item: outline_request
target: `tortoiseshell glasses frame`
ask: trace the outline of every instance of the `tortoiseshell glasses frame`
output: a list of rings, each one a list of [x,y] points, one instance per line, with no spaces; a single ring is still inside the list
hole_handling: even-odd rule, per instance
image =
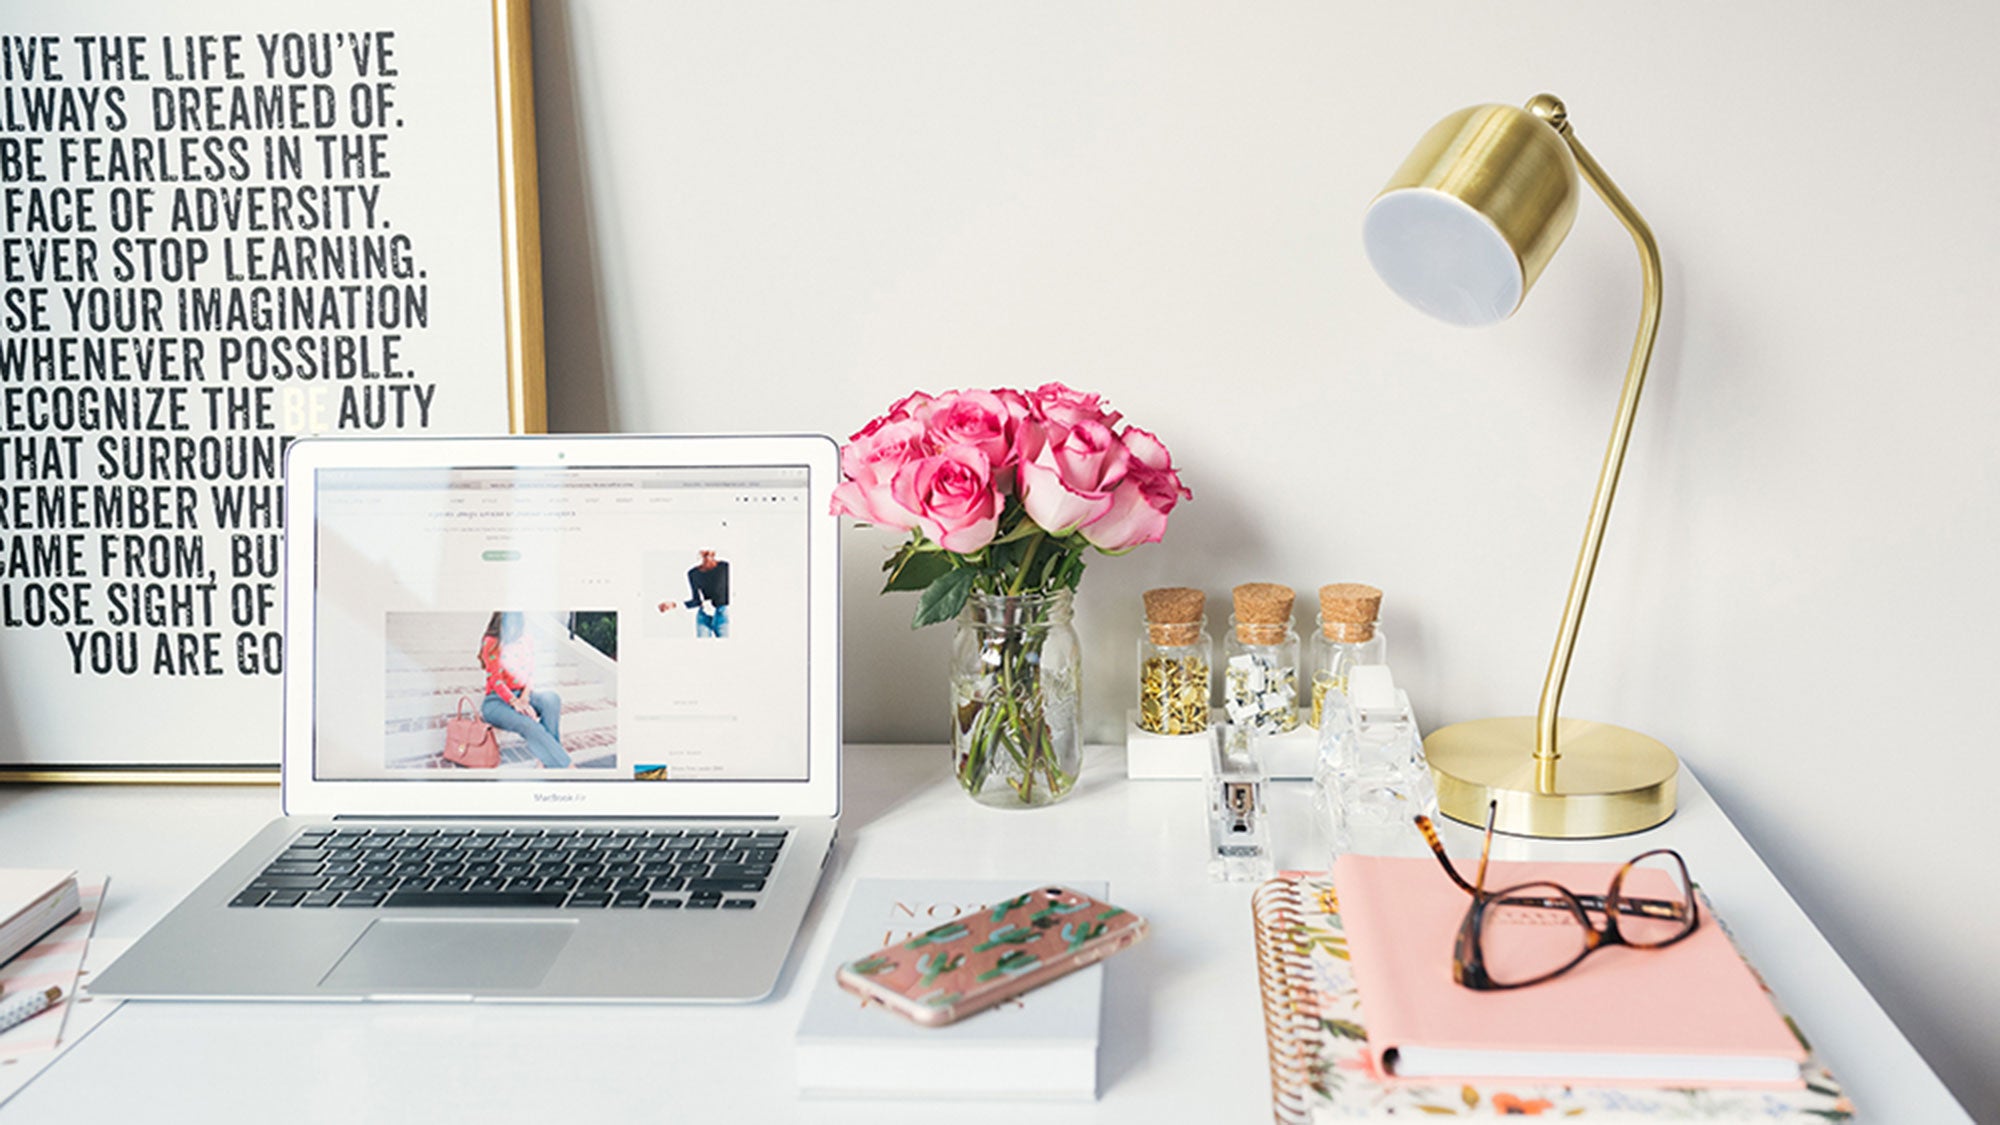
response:
[[[1473,897],[1454,943],[1453,974],[1457,984],[1480,991],[1519,988],[1541,983],[1570,970],[1595,951],[1617,944],[1650,951],[1665,948],[1689,937],[1700,925],[1699,903],[1682,856],[1672,849],[1655,849],[1636,855],[1617,870],[1605,895],[1579,895],[1555,882],[1535,881],[1488,892],[1484,887],[1498,804],[1490,804],[1478,869],[1471,883],[1458,872],[1446,852],[1429,817],[1419,814],[1413,819],[1450,880]],[[1562,910],[1574,918],[1585,934],[1580,952],[1564,964],[1523,980],[1497,981],[1488,971],[1482,941],[1489,912],[1501,906]],[[1623,882],[1636,865],[1659,855],[1670,858],[1688,895],[1683,902],[1623,895]],[[1655,940],[1634,940],[1619,929],[1620,914],[1679,925],[1669,936]],[[1591,913],[1603,916],[1601,928],[1590,922]]]

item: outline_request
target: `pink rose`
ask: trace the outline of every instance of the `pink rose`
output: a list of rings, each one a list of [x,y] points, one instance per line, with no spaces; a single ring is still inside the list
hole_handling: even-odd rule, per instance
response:
[[[1080,420],[1059,438],[1052,430],[1032,458],[1019,466],[1022,501],[1028,515],[1049,533],[1061,535],[1102,517],[1113,505],[1113,491],[1124,478],[1129,459],[1124,446],[1106,425],[1090,420]]]
[[[976,551],[990,543],[996,532],[1001,501],[992,482],[990,461],[976,448],[950,446],[931,456],[903,464],[896,472],[891,489],[897,504],[916,513],[917,524],[926,536],[947,551],[961,554]]]
[[[997,477],[1004,475],[1007,484],[1011,484],[1011,470],[1019,456],[1015,443],[1020,420],[1025,417],[1025,403],[1019,408],[1020,412],[998,393],[984,390],[951,391],[929,404],[926,416],[931,443],[936,449],[974,448],[986,456]]]
[[[1191,498],[1191,492],[1182,484],[1166,447],[1153,435],[1136,427],[1128,427],[1120,439],[1128,457],[1126,475],[1113,490],[1110,503],[1104,513],[1081,527],[1082,536],[1105,552],[1120,552],[1145,543],[1158,542],[1163,536],[1169,514],[1181,499]]]
[[[884,414],[872,420],[848,439],[852,443],[871,437],[888,425],[913,419],[923,423],[927,418],[931,403],[935,401],[932,395],[919,390],[915,391],[894,403]]]
[[[885,414],[885,418],[895,420],[910,418],[925,420],[932,405],[936,400],[934,396],[920,390],[915,390],[893,404]]]
[[[1036,413],[1055,431],[1065,432],[1083,422],[1095,422],[1109,429],[1115,427],[1123,415],[1110,410],[1098,394],[1077,392],[1058,382],[1050,382],[1038,388],[1025,397]]]
[[[1011,417],[1017,424],[1033,415],[1033,409],[1027,397],[1023,392],[1010,388],[996,388],[991,392],[1003,401]]]
[[[833,490],[832,505],[833,514],[844,514],[863,522],[905,531],[918,527],[918,512],[900,503],[893,494],[892,484],[900,468],[929,454],[924,423],[916,419],[884,417],[874,420],[840,449],[841,473],[846,479]]]

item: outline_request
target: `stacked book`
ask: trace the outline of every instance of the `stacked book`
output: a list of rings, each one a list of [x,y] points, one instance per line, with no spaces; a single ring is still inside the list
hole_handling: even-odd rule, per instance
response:
[[[78,912],[81,904],[78,883],[74,870],[0,869],[0,965],[9,961]]]
[[[970,911],[985,909],[1022,891],[1025,880],[944,880],[865,878],[854,883],[825,962],[816,976],[796,1037],[796,1076],[799,1093],[811,1097],[837,1097],[994,1100],[1092,1100],[1096,1095],[1098,1041],[1105,966],[1097,964],[1078,970],[1004,1004],[943,1027],[922,1027],[838,987],[834,970],[843,961],[907,938]],[[1066,885],[1102,899],[1108,893],[1103,881],[1069,881]]]
[[[1688,1119],[1826,1123],[1849,1120],[1853,1108],[1709,910],[1689,937],[1660,950],[1608,948],[1545,983],[1501,991],[1472,991],[1452,979],[1453,942],[1472,899],[1446,879],[1433,860],[1342,856],[1331,874],[1288,874],[1263,886],[1255,899],[1259,965],[1272,1067],[1274,1105],[1280,1120],[1304,1122],[1534,1115],[1591,1122],[1645,1122]],[[1618,865],[1492,863],[1485,885],[1499,888],[1539,880],[1593,890],[1608,886]]]

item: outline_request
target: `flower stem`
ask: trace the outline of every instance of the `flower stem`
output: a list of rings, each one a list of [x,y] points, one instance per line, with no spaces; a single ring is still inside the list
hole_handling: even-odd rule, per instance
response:
[[[975,797],[989,781],[1005,785],[1022,805],[1035,804],[1039,792],[1052,801],[1067,793],[1077,779],[1058,757],[1056,733],[1046,712],[1042,660],[1048,625],[1047,608],[1028,600],[1000,594],[991,608],[997,616],[961,626],[980,629],[979,647],[986,656],[978,662],[989,670],[975,695],[961,703],[957,719],[962,758],[957,763],[958,780]]]
[[[1033,538],[1031,538],[1022,558],[1016,575],[1008,591],[1009,595],[1018,595],[1022,593],[1037,550],[1047,537],[1047,531],[1037,531]]]

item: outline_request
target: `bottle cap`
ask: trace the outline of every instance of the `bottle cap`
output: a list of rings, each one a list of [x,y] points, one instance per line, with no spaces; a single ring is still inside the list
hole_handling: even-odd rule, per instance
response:
[[[1380,589],[1360,583],[1337,583],[1321,586],[1319,593],[1322,632],[1328,639],[1356,643],[1373,638],[1383,595]]]
[[[1201,590],[1185,587],[1168,587],[1148,590],[1142,594],[1149,637],[1155,645],[1178,646],[1192,644],[1199,638],[1205,610],[1205,595]]]
[[[1282,641],[1291,619],[1295,595],[1290,587],[1272,583],[1245,583],[1232,590],[1237,638],[1245,644],[1274,644]]]

